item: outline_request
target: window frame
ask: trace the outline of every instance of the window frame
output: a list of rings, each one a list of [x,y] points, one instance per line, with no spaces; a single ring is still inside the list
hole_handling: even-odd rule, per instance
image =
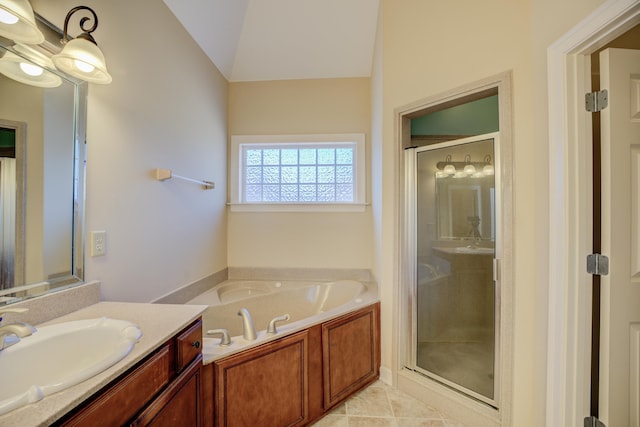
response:
[[[366,204],[366,174],[365,135],[361,133],[346,133],[342,134],[307,134],[285,135],[231,135],[230,169],[229,173],[230,183],[230,205],[231,211],[268,212],[361,212],[365,210]],[[355,144],[353,169],[354,189],[354,202],[279,202],[271,203],[243,201],[242,194],[243,159],[241,154],[243,146],[251,146],[258,147],[263,144],[270,146],[276,145],[285,146],[291,144],[292,147],[317,146],[325,143],[329,146],[346,142]]]

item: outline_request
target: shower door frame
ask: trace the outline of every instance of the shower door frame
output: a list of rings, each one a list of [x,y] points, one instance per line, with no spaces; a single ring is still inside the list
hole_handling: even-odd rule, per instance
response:
[[[502,202],[500,172],[500,132],[493,132],[436,144],[406,149],[405,154],[405,161],[407,208],[412,210],[415,214],[407,216],[406,231],[406,237],[410,242],[407,248],[411,253],[407,254],[406,265],[408,281],[407,285],[413,287],[410,291],[411,321],[409,325],[410,333],[410,349],[407,369],[413,370],[445,385],[457,391],[487,404],[497,409],[500,401],[500,336],[501,332],[500,311],[500,290],[499,263],[502,252],[501,243],[501,209],[498,209]],[[419,366],[417,362],[418,322],[417,271],[418,242],[416,237],[418,228],[417,210],[418,200],[417,184],[418,174],[418,154],[428,151],[459,146],[475,142],[488,141],[490,138],[493,142],[493,155],[495,168],[494,183],[494,189],[495,227],[496,231],[494,243],[493,266],[494,300],[494,351],[493,366],[494,370],[493,389],[493,398],[487,397],[464,386]]]
[[[397,187],[397,254],[395,272],[397,284],[394,288],[393,325],[394,334],[393,345],[396,350],[391,381],[402,391],[438,409],[451,413],[455,412],[458,420],[469,425],[488,426],[501,426],[511,425],[513,414],[513,366],[514,336],[513,249],[513,162],[512,113],[512,71],[507,71],[395,108],[395,143]],[[408,205],[409,199],[405,180],[411,166],[406,164],[404,152],[411,138],[410,120],[423,114],[478,99],[478,94],[496,88],[498,95],[501,181],[500,188],[502,199],[498,208],[501,213],[500,233],[502,253],[499,265],[501,288],[499,311],[501,333],[499,352],[500,365],[498,369],[500,397],[496,408],[462,394],[438,382],[425,377],[407,368],[411,355],[411,329],[412,313],[409,309],[415,296],[409,290],[416,273],[407,265],[415,237],[408,236],[406,228],[416,214]]]

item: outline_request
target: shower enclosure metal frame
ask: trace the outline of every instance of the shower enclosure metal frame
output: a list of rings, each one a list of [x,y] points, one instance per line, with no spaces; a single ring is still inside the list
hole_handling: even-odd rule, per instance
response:
[[[497,409],[500,405],[500,388],[501,376],[500,364],[501,312],[500,308],[501,284],[499,273],[502,250],[501,215],[502,196],[501,187],[501,163],[500,136],[498,132],[409,149],[404,150],[405,188],[405,216],[404,220],[405,230],[404,235],[403,280],[406,285],[402,287],[406,293],[405,301],[409,304],[410,309],[404,319],[407,342],[405,344],[406,351],[404,357],[405,368],[417,372],[450,388]],[[417,291],[418,283],[417,271],[418,267],[418,235],[417,228],[418,222],[417,215],[418,205],[417,184],[418,176],[417,159],[419,153],[445,148],[458,146],[493,139],[494,160],[495,168],[494,182],[495,196],[494,202],[495,210],[495,249],[493,262],[494,298],[494,318],[493,399],[485,396],[461,385],[419,367],[417,362],[418,332],[417,324],[418,314],[418,295]]]

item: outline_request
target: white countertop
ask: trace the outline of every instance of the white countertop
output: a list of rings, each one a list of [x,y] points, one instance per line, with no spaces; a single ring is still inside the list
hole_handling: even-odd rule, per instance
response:
[[[0,427],[27,427],[51,424],[141,360],[194,320],[205,310],[207,306],[108,302],[100,302],[42,324],[40,326],[69,321],[105,317],[130,321],[137,324],[143,332],[143,336],[130,353],[122,360],[103,372],[81,383],[62,391],[46,397],[38,402],[24,406],[0,417]]]

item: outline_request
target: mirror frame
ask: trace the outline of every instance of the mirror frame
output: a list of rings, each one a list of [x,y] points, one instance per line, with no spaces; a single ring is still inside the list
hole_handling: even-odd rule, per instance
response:
[[[74,202],[73,215],[70,275],[54,278],[42,278],[42,282],[22,285],[0,291],[0,307],[30,298],[65,289],[84,283],[84,247],[86,164],[86,112],[88,83],[74,78],[56,69],[50,69],[50,71],[58,75],[65,81],[73,85],[74,89],[73,136],[73,180],[72,189]],[[16,238],[16,254],[22,254],[20,262],[15,264],[16,278],[24,282],[25,267],[24,254],[25,242],[25,234],[26,162],[17,162],[16,170],[18,187],[16,217],[16,236],[20,233],[22,239]],[[46,38],[42,44],[32,47],[49,56],[61,50],[62,31],[35,12],[36,22]],[[22,141],[21,147],[16,146],[16,158],[20,149],[24,160],[26,132],[26,124],[14,121],[0,120],[2,126],[16,129],[16,141]],[[14,42],[0,36],[0,47],[23,57],[25,57],[13,48]],[[15,283],[22,283],[16,279]]]

